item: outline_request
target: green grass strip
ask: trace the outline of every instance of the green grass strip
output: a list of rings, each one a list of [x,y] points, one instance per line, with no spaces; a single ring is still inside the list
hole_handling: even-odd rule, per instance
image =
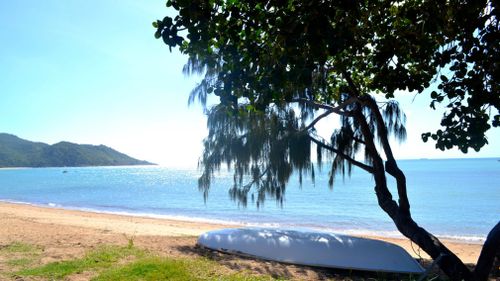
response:
[[[98,276],[91,280],[94,281],[148,281],[165,280],[180,281],[187,280],[191,281],[204,280],[232,280],[236,281],[259,280],[276,280],[269,276],[258,276],[241,273],[233,274],[224,273],[221,266],[215,262],[199,258],[193,259],[175,258],[177,259],[154,257],[148,257],[104,271]]]
[[[91,280],[95,281],[109,281],[118,280],[122,281],[173,280],[229,280],[233,281],[268,280],[277,280],[269,276],[258,276],[243,272],[229,274],[225,267],[213,261],[203,258],[165,258],[154,256],[134,247],[132,244],[127,247],[111,246],[103,246],[90,252],[82,258],[64,261],[54,262],[39,267],[24,269],[14,273],[15,275],[22,276],[36,276],[53,280],[61,280],[70,275],[88,271],[96,272],[98,275]],[[131,256],[136,258],[127,263],[123,263],[123,259]],[[18,260],[11,262],[22,264],[29,261]]]
[[[144,255],[143,251],[136,248],[130,247],[107,246],[103,246],[89,253],[84,258],[50,263],[39,267],[22,270],[16,273],[17,275],[26,276],[36,276],[47,277],[55,279],[60,279],[72,274],[94,269],[110,267],[121,259],[128,256],[135,256],[139,257]]]
[[[42,249],[40,247],[33,245],[21,242],[14,242],[1,248],[0,249],[0,253],[30,253],[35,254],[41,252]]]
[[[6,264],[10,266],[17,267],[26,267],[30,265],[34,262],[34,259],[32,258],[19,258],[17,259],[11,259],[6,261]]]

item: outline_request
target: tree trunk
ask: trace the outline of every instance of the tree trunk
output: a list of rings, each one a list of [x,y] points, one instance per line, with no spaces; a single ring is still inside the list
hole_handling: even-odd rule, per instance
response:
[[[388,160],[385,165],[374,142],[374,136],[368,124],[366,117],[362,112],[360,103],[358,103],[358,107],[355,112],[355,117],[359,123],[366,145],[366,151],[373,160],[373,172],[375,183],[375,190],[379,205],[391,218],[400,232],[423,249],[433,259],[437,259],[440,255],[442,257],[438,264],[448,277],[453,280],[472,280],[473,276],[469,270],[460,259],[447,248],[434,236],[418,225],[411,217],[410,207],[406,192],[407,188],[404,174],[398,167],[392,153],[388,139],[387,130],[379,110],[374,101],[366,98],[366,103],[374,113],[377,125],[379,137]],[[393,200],[392,195],[387,185],[386,171],[396,179],[400,205]]]
[[[484,244],[474,272],[471,272],[463,262],[434,236],[418,225],[412,218],[409,209],[400,207],[392,198],[391,194],[387,187],[385,172],[380,167],[382,160],[379,158],[374,161],[374,177],[376,185],[375,189],[380,207],[391,217],[400,232],[423,249],[434,260],[441,256],[442,257],[438,264],[441,270],[452,280],[471,280],[480,281],[487,280],[496,258],[500,258],[500,222],[490,231]],[[397,187],[406,189],[406,182],[404,185]],[[388,165],[393,165],[396,163],[391,163]],[[389,170],[395,169],[390,167]]]
[[[379,192],[376,190],[382,190],[387,189],[387,186],[377,186],[375,188],[378,200],[380,206],[391,218],[400,232],[424,250],[433,259],[437,259],[440,255],[442,257],[438,264],[441,269],[451,280],[472,280],[472,274],[462,261],[445,246],[434,236],[421,227],[405,212],[401,212],[396,203],[392,198],[388,198],[383,194],[386,192]]]
[[[400,232],[423,249],[434,260],[441,256],[437,266],[452,280],[487,280],[495,258],[500,253],[500,221],[491,231],[484,245],[475,272],[471,272],[463,262],[434,236],[418,225],[411,217],[410,206],[407,194],[406,177],[397,165],[389,142],[387,128],[376,101],[368,96],[361,97],[357,94],[357,90],[348,73],[344,73],[352,90],[351,96],[357,97],[358,101],[354,110],[354,117],[359,124],[366,146],[366,153],[373,162],[373,174],[375,182],[375,190],[379,205],[391,218]],[[399,199],[399,205],[393,198],[387,184],[386,172],[396,179]],[[368,123],[368,119],[363,110],[364,106],[368,107],[373,115],[377,130],[372,131]],[[387,160],[385,164],[380,155],[374,141],[376,132]]]
[[[417,225],[411,217],[398,214],[398,218],[394,221],[398,229],[402,234],[421,247],[434,260],[441,256],[442,257],[438,264],[441,270],[452,280],[472,280],[472,274],[462,261],[452,252],[445,246],[434,236],[421,227]]]
[[[487,280],[494,263],[495,258],[500,258],[500,222],[498,222],[494,228],[490,231],[484,244],[476,266],[474,272],[474,279],[480,281]]]

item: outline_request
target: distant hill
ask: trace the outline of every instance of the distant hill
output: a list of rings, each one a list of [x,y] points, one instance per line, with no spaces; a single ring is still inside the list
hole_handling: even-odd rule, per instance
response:
[[[133,165],[154,165],[152,163],[135,159],[106,146],[102,145],[97,146],[91,145],[81,145],[68,142],[62,142],[52,145],[39,142],[33,142],[22,139],[14,135],[4,133],[0,133],[0,167],[70,167],[93,166],[110,166]]]

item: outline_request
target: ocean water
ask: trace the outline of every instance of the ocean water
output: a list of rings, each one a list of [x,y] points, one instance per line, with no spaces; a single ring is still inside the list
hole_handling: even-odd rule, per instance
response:
[[[328,188],[327,167],[321,172],[316,171],[316,180],[314,184],[306,179],[300,187],[297,177],[292,178],[286,190],[285,201],[283,207],[270,199],[261,209],[250,203],[246,209],[229,199],[228,190],[232,184],[232,174],[228,172],[218,174],[209,194],[208,202],[204,202],[202,194],[198,189],[197,182],[200,172],[196,170],[183,170],[151,166],[137,167],[112,167],[0,169],[0,200],[43,206],[111,213],[236,224],[313,228],[351,234],[398,236],[398,232],[390,219],[378,206],[373,188],[374,184],[371,176],[360,170],[354,170],[350,178],[337,177],[332,190]],[[416,222],[437,236],[477,242],[483,241],[489,231],[500,219],[500,161],[495,158],[481,159],[409,160],[399,161],[399,165],[406,174],[412,213]],[[394,182],[389,182],[396,197]]]

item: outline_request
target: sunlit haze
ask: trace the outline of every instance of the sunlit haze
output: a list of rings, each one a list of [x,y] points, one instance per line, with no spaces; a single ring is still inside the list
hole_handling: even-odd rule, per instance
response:
[[[199,105],[187,106],[188,94],[198,79],[194,77],[185,77],[182,73],[182,67],[187,59],[175,50],[171,53],[163,42],[154,38],[151,22],[162,18],[170,12],[165,6],[165,0],[143,1],[62,1],[58,0],[38,1],[0,1],[0,91],[2,99],[0,105],[0,132],[11,133],[25,139],[52,144],[63,140],[83,144],[103,144],[136,158],[172,167],[195,167],[202,150],[202,140],[206,133],[206,119]],[[429,101],[424,95],[402,94],[402,105],[407,115],[408,140],[400,145],[395,145],[395,153],[399,159],[416,158],[492,157],[500,157],[500,130],[491,130],[488,135],[490,145],[478,153],[463,154],[456,150],[444,152],[435,149],[433,143],[423,143],[420,138],[421,133],[438,129],[441,112],[432,111],[428,106]],[[321,124],[322,131],[329,124]]]

